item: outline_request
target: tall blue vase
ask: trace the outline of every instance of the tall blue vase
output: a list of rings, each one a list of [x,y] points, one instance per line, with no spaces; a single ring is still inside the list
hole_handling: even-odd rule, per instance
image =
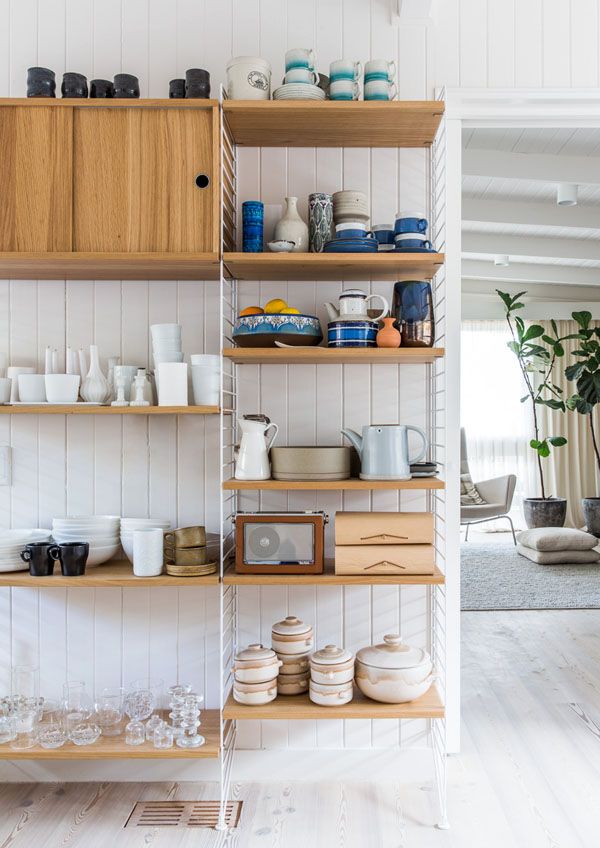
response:
[[[246,201],[242,205],[243,243],[243,252],[263,252],[264,205],[261,201]]]

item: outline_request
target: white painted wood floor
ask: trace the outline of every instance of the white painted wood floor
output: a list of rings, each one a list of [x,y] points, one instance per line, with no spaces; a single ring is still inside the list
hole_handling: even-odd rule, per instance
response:
[[[226,836],[203,830],[122,829],[136,800],[217,798],[216,786],[194,784],[11,784],[0,789],[0,848],[106,848],[146,848],[210,848],[438,848],[596,848],[600,843],[600,611],[473,612],[463,614],[463,753],[450,759],[449,808],[451,831],[435,831],[431,788],[411,784],[409,775],[401,776],[398,784],[336,783],[244,784],[234,786],[234,797],[245,800],[240,827]]]

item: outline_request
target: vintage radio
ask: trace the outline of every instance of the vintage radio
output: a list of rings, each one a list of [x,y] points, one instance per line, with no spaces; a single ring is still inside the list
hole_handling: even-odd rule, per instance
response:
[[[236,572],[250,574],[317,574],[323,572],[324,562],[324,528],[328,518],[324,512],[274,512],[246,513],[240,512],[235,515],[235,531],[236,543],[235,566]]]

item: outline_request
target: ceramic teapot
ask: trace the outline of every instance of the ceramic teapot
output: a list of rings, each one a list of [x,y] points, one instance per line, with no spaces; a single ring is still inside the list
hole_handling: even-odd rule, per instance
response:
[[[342,429],[341,433],[349,439],[359,454],[361,462],[360,478],[367,480],[407,480],[411,478],[410,465],[423,459],[428,448],[428,439],[423,430],[414,426],[397,424],[399,425],[364,425],[361,436],[351,429]],[[408,431],[415,431],[422,439],[422,449],[414,456],[410,458],[408,447]]]
[[[339,299],[339,310],[330,302],[324,303],[328,316],[329,322],[340,321],[377,321],[389,313],[389,305],[386,299],[382,296],[377,294],[369,295],[362,291],[357,289],[350,289],[341,293]],[[368,302],[376,298],[381,301],[383,308],[380,314],[374,317],[369,316],[367,310]]]
[[[278,426],[270,421],[269,417],[262,415],[246,415],[237,420],[242,434],[239,448],[235,449],[234,455],[236,460],[235,473],[235,478],[242,480],[264,480],[271,478],[271,470],[268,453],[276,437],[278,430]],[[267,438],[267,432],[272,429],[273,433]]]

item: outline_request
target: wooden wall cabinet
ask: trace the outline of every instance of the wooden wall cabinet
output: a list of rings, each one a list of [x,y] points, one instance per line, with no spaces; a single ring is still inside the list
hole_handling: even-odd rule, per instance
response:
[[[7,100],[0,101],[0,197],[0,276],[18,278],[194,279],[217,278],[219,273],[220,143],[217,101],[121,100]]]

